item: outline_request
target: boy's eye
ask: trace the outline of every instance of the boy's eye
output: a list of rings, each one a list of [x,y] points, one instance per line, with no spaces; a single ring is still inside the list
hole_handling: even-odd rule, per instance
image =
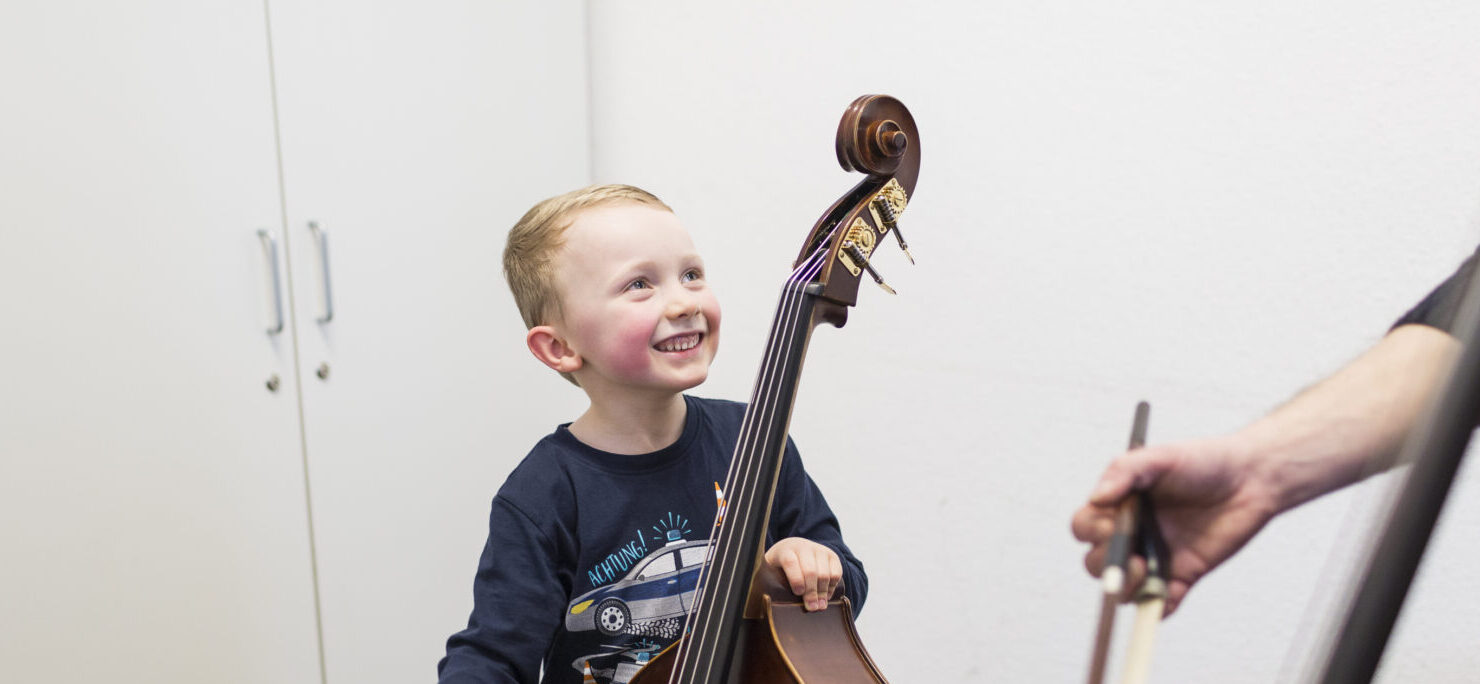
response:
[[[686,283],[695,281],[702,280],[703,276],[702,272],[697,269],[692,269],[685,272],[682,277],[682,281]]]
[[[646,289],[650,284],[644,279],[637,279],[628,284],[627,289],[632,290]]]

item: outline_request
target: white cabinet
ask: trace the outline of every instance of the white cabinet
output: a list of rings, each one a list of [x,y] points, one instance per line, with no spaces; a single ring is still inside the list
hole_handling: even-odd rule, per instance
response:
[[[465,621],[490,495],[510,466],[549,426],[529,424],[529,394],[510,379],[509,365],[523,361],[555,393],[565,388],[517,350],[523,331],[501,278],[500,254],[507,227],[534,201],[590,180],[584,3],[238,1],[229,3],[162,2],[122,5],[59,1],[0,5],[0,321],[5,390],[0,399],[0,678],[9,681],[372,683],[430,680],[445,638]],[[272,262],[259,230],[277,239],[283,326],[277,334]],[[325,323],[325,278],[319,235],[326,236],[334,317]]]
[[[271,273],[257,230],[280,232],[281,216],[263,7],[261,2],[124,4],[50,1],[0,4],[0,312],[4,386],[0,408],[0,680],[19,682],[318,682],[320,673],[291,323],[269,336]]]
[[[303,385],[303,400],[328,683],[382,684],[430,680],[449,634],[465,624],[471,605],[471,582],[487,527],[488,504],[502,477],[533,442],[521,417],[530,397],[505,372],[510,364],[537,366],[523,349],[523,328],[501,275],[501,251],[508,228],[535,200],[580,186],[589,180],[583,5],[579,3],[422,2],[369,4],[353,0],[323,0],[272,5],[272,33]],[[333,318],[326,323],[322,252],[310,222],[326,237]],[[542,378],[551,391],[575,393],[547,371]]]

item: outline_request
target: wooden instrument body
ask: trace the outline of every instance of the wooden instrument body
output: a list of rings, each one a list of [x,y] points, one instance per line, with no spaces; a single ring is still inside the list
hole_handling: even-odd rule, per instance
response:
[[[794,594],[770,570],[763,568],[753,578],[751,595],[736,643],[737,660],[731,671],[730,684],[758,682],[784,684],[888,684],[886,680],[867,653],[855,629],[852,605],[840,588],[824,611],[807,612]],[[629,684],[667,684],[671,679],[679,644],[675,643],[663,651],[634,675]]]

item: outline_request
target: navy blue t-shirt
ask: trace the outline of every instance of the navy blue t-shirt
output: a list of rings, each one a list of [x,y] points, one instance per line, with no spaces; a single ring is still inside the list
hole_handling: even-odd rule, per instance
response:
[[[695,594],[697,575],[707,555],[707,547],[745,407],[740,403],[685,396],[687,411],[683,432],[675,444],[647,455],[619,455],[597,450],[577,440],[564,424],[539,442],[508,478],[493,500],[489,536],[473,583],[474,605],[467,628],[451,637],[438,670],[441,683],[531,683],[541,681],[580,683],[588,666],[595,682],[626,682],[639,667],[676,639]],[[766,547],[785,537],[803,537],[832,548],[842,560],[844,588],[855,610],[861,610],[868,584],[861,564],[843,542],[836,518],[802,465],[794,444],[788,439],[768,529]]]

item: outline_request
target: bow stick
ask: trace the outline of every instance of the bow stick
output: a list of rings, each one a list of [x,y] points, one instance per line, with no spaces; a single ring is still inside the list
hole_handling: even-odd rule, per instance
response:
[[[1147,561],[1147,578],[1137,590],[1134,599],[1138,606],[1138,615],[1133,633],[1123,682],[1143,682],[1148,669],[1152,642],[1165,601],[1168,558],[1163,541],[1155,523],[1153,509],[1148,492],[1138,491],[1124,498],[1117,507],[1114,530],[1107,553],[1106,566],[1102,574],[1102,595],[1100,615],[1088,679],[1089,684],[1102,684],[1107,663],[1116,609],[1127,578],[1130,553],[1133,545]],[[1149,404],[1143,400],[1137,404],[1128,449],[1133,450],[1144,446],[1149,418]]]

